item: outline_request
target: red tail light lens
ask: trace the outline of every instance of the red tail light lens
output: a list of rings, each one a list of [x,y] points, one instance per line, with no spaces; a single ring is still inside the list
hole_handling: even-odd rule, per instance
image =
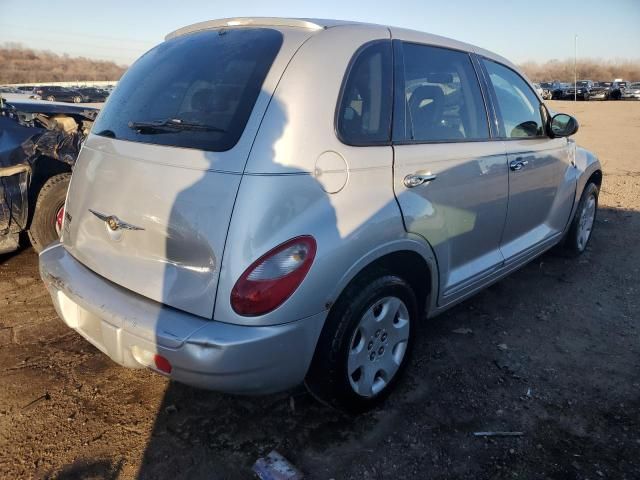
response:
[[[236,313],[246,316],[255,316],[267,313],[275,309],[291,296],[301,283],[310,269],[316,254],[316,243],[312,236],[301,236],[292,239],[273,249],[261,257],[245,270],[236,283],[231,293],[231,305]]]
[[[155,355],[154,356],[154,362],[157,369],[165,373],[170,374],[172,370],[172,367],[169,361],[164,357],[158,354],[157,354]]]

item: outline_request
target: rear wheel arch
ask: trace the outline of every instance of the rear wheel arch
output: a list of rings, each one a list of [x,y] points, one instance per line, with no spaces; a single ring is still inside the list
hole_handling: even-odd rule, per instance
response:
[[[356,271],[342,287],[332,303],[334,305],[349,291],[350,287],[358,282],[363,278],[371,276],[375,272],[382,272],[399,276],[411,286],[416,296],[419,312],[425,312],[436,292],[437,284],[437,273],[434,263],[425,258],[424,254],[414,249],[405,248],[387,252],[369,259],[367,263],[358,267]]]

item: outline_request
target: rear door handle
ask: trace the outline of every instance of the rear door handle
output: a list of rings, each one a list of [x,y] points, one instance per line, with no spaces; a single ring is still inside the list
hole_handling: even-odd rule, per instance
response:
[[[525,167],[529,162],[526,160],[521,159],[523,158],[516,158],[516,159],[510,162],[509,166],[512,171],[518,171]]]
[[[417,173],[407,175],[404,179],[404,185],[408,188],[413,188],[420,185],[429,183],[436,179],[437,175],[430,172],[423,173],[421,172],[415,172]]]

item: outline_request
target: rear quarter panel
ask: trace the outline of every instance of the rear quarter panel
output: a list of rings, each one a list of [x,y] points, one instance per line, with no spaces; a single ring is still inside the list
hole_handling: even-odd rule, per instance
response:
[[[366,264],[386,252],[404,248],[418,250],[425,256],[429,255],[428,247],[412,239],[405,231],[392,188],[393,149],[389,146],[371,147],[353,147],[341,144],[334,131],[335,110],[343,78],[350,60],[357,49],[368,41],[389,38],[389,31],[384,27],[351,26],[330,28],[308,40],[292,60],[275,92],[257,136],[242,179],[229,231],[222,267],[214,318],[220,321],[251,325],[269,325],[302,319],[329,308],[346,285]],[[314,264],[300,287],[283,305],[272,312],[258,317],[243,317],[236,314],[230,305],[230,293],[237,279],[253,261],[277,245],[297,235],[314,235],[318,246]]]

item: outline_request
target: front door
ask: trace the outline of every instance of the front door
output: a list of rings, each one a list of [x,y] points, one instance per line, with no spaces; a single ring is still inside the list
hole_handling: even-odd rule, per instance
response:
[[[509,170],[509,202],[507,218],[501,244],[501,250],[507,264],[535,254],[557,238],[567,225],[575,194],[575,177],[573,173],[571,145],[566,138],[550,138],[545,130],[546,111],[529,85],[512,69],[484,58],[482,61],[492,88],[501,131],[507,149]]]
[[[396,66],[396,90],[394,120],[394,189],[408,231],[423,236],[434,248],[440,275],[440,304],[448,303],[471,289],[475,283],[498,269],[504,262],[499,246],[507,211],[508,189],[508,173],[504,142],[490,140],[487,114],[478,80],[469,55],[463,52],[413,43],[395,41],[394,45]]]

